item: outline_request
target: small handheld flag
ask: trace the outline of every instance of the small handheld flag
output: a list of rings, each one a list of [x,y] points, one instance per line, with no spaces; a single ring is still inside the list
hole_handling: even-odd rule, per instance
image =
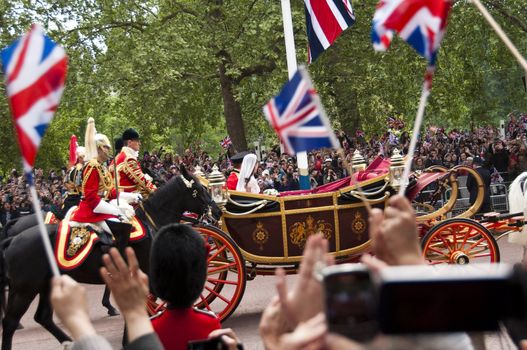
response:
[[[414,122],[414,126],[401,183],[399,194],[404,195],[406,188],[419,133],[424,115],[425,106],[431,89],[437,54],[446,28],[447,19],[451,6],[450,0],[380,0],[373,18],[371,35],[374,49],[378,51],[385,51],[390,44],[395,32],[422,56],[428,60],[428,66],[425,75],[417,115]]]
[[[223,149],[227,149],[232,145],[232,141],[230,137],[228,136],[227,136],[222,140],[220,141],[220,145]]]
[[[321,148],[339,148],[340,145],[331,127],[317,93],[314,89],[310,78],[306,70],[301,66],[289,82],[285,84],[279,94],[268,102],[263,108],[264,115],[276,132],[284,145],[286,152],[292,155],[299,152],[308,151]]]
[[[393,32],[397,32],[402,39],[408,42],[419,54],[427,59],[430,65],[435,65],[436,55],[445,31],[447,18],[451,5],[450,0],[381,0],[378,5],[373,19],[372,30],[372,38],[374,49],[378,51],[385,51],[390,44],[393,37]]]
[[[350,0],[329,0],[325,1],[315,0],[304,0],[305,8],[307,33],[309,42],[308,53],[308,62],[311,63],[315,61],[319,55],[327,49],[337,38],[342,32],[355,23],[355,17]]]
[[[26,174],[32,171],[39,146],[42,138],[53,117],[63,92],[67,68],[67,58],[64,50],[43,33],[42,27],[34,24],[30,31],[11,45],[1,51],[2,67],[5,74],[7,93],[22,155],[24,168]]]
[[[1,59],[6,81],[6,89],[22,156],[24,169],[28,183],[34,209],[37,214],[41,211],[39,199],[33,181],[32,171],[41,140],[57,108],[64,89],[67,67],[67,57],[63,49],[46,36],[40,26],[34,24],[28,33],[0,52]],[[60,275],[46,229],[41,215],[36,215],[39,229],[53,276]]]

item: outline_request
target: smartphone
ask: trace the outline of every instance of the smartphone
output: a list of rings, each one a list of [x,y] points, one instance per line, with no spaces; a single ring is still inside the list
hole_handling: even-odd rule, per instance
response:
[[[222,341],[221,337],[215,337],[209,339],[193,341],[189,341],[187,347],[188,350],[227,350],[230,348]],[[237,344],[237,350],[243,350],[244,348],[242,344]]]
[[[493,331],[498,329],[500,321],[512,318],[525,319],[525,300],[523,288],[508,264],[471,264],[469,265],[443,265],[434,267],[426,265],[389,267],[381,270],[379,277],[379,301],[378,310],[380,331],[386,334],[395,334],[476,331]]]
[[[367,268],[361,264],[343,264],[341,265],[329,266],[322,271],[323,281],[325,293],[325,306],[326,318],[328,323],[329,331],[337,333],[359,342],[365,342],[370,340],[378,333],[377,308],[377,302],[376,293]]]

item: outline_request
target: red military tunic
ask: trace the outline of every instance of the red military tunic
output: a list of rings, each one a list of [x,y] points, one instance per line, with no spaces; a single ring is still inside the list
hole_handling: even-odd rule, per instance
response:
[[[156,187],[152,182],[145,178],[145,176],[138,161],[134,151],[128,147],[123,147],[121,152],[117,156],[115,162],[117,165],[119,191],[130,192],[138,192],[145,198],[157,189]]]
[[[188,341],[207,339],[210,332],[221,328],[218,318],[212,313],[194,308],[187,308],[183,309],[168,309],[159,315],[153,317],[151,321],[154,329],[161,341],[165,350],[186,350]]]
[[[83,195],[78,208],[73,214],[71,220],[77,222],[92,223],[102,221],[111,218],[116,218],[112,215],[95,213],[93,211],[97,206],[101,200],[109,199],[110,200],[116,198],[116,193],[113,184],[113,180],[105,165],[100,164],[95,158],[88,162],[83,171],[82,190]]]
[[[230,174],[227,180],[227,189],[230,190],[236,190],[237,185],[238,181],[239,171],[238,169],[233,169],[233,170]]]

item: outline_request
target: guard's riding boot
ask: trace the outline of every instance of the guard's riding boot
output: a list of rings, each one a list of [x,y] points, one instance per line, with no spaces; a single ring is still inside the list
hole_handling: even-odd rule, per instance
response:
[[[115,239],[115,245],[123,258],[126,260],[125,249],[127,246],[129,241],[130,235],[132,229],[132,225],[128,223],[113,221],[107,220],[106,222],[113,234]]]

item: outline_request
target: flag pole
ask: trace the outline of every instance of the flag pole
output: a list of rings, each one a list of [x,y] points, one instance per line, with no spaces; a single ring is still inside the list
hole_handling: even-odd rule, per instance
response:
[[[44,246],[45,252],[51,268],[52,273],[54,277],[59,277],[60,273],[54,255],[53,251],[44,221],[41,213],[40,202],[36,190],[33,179],[33,174],[30,172],[26,172],[26,179],[29,184],[29,188],[32,202],[33,206],[37,219],[39,230]]]
[[[424,115],[425,107],[430,93],[432,78],[433,78],[434,68],[433,66],[429,66],[426,71],[421,94],[419,105],[414,125],[410,144],[405,163],[404,171],[401,180],[401,185],[398,194],[404,196],[407,187],[409,182],[409,177],[414,154]]]
[[[283,21],[285,45],[286,49],[286,54],[288,74],[290,80],[297,71],[297,64],[293,28],[291,11],[290,0],[281,0],[281,5]],[[308,165],[307,152],[303,151],[296,154],[299,174],[299,181],[300,189],[305,190],[310,188]]]
[[[510,40],[499,24],[498,24],[479,0],[471,0],[476,7],[494,30],[523,68],[527,73],[527,60],[523,57],[515,46]]]

